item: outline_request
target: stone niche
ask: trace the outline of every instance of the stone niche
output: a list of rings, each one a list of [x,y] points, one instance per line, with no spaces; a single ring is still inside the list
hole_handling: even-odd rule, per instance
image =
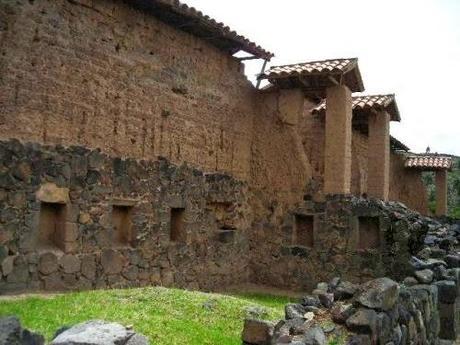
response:
[[[36,193],[36,199],[40,204],[38,228],[38,233],[36,237],[36,247],[40,250],[59,250],[66,253],[72,252],[75,248],[75,242],[77,235],[76,224],[71,221],[71,211],[69,193],[69,189],[59,187],[55,184],[51,183],[45,183],[40,186]]]
[[[64,241],[66,229],[66,207],[64,204],[52,203],[46,203],[42,202],[40,206],[39,233],[37,246],[42,249],[52,249],[55,247],[65,251]]]
[[[313,215],[307,215],[295,214],[295,222],[293,236],[293,244],[298,246],[302,246],[312,248],[314,247],[314,239],[315,223],[315,219]]]
[[[171,242],[186,243],[187,239],[187,236],[185,224],[185,208],[171,208],[170,213],[170,238]]]
[[[357,249],[361,250],[372,249],[376,249],[380,248],[381,242],[381,236],[380,221],[379,217],[371,217],[365,216],[363,217],[358,217],[358,242]]]
[[[135,228],[133,225],[132,219],[136,201],[132,200],[118,199],[114,199],[112,203],[112,228],[111,241],[114,247],[130,247],[134,248],[136,245],[136,237]]]

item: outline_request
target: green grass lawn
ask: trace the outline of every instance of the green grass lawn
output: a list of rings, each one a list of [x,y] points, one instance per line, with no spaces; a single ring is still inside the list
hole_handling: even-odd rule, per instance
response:
[[[253,294],[230,296],[156,287],[136,289],[81,292],[62,295],[0,300],[0,316],[15,315],[19,317],[24,327],[44,334],[49,341],[57,329],[64,325],[71,325],[93,319],[98,319],[116,322],[126,325],[133,325],[135,331],[146,335],[152,344],[223,345],[241,345],[240,337],[244,319],[248,313],[248,309],[260,309],[263,319],[274,320],[282,318],[285,304],[290,302],[290,298]]]

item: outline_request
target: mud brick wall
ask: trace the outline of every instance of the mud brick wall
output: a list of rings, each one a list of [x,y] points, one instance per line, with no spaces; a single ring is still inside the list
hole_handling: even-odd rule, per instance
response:
[[[300,126],[304,149],[309,159],[312,170],[312,179],[308,187],[307,192],[317,199],[321,199],[324,181],[324,158],[325,136],[325,117],[321,114],[312,114],[311,110],[315,105],[314,103],[306,102]]]
[[[250,235],[251,265],[250,280],[255,283],[271,285],[304,291],[312,289],[320,281],[327,281],[338,275],[353,282],[362,282],[373,278],[387,275],[399,280],[410,271],[409,260],[413,252],[420,248],[420,237],[428,231],[428,227],[417,221],[421,216],[396,203],[384,203],[379,201],[353,197],[333,196],[322,203],[306,201],[286,214],[256,223]]]
[[[303,139],[302,142],[310,164],[312,169],[312,178],[307,188],[306,192],[316,200],[324,200],[322,191],[324,180],[324,151],[325,129],[325,118],[324,114],[312,114],[311,110],[315,105],[309,102],[305,102],[305,107],[304,112],[300,126],[300,132]],[[358,196],[367,193],[367,185],[368,137],[355,128],[353,128],[352,135],[352,165],[351,188],[351,194]]]
[[[364,134],[357,130],[354,129],[352,139],[352,167],[351,194],[358,196],[362,196],[363,194],[367,194],[368,172],[368,136]]]
[[[390,156],[390,191],[389,196],[390,200],[396,200],[402,202],[410,208],[415,210],[425,215],[429,215],[428,202],[428,194],[423,183],[421,172],[410,169],[405,169],[404,165],[405,161],[405,155],[392,152]]]
[[[98,150],[89,150],[81,147],[43,146],[36,144],[24,144],[14,140],[0,143],[0,292],[28,290],[58,290],[137,286],[156,284],[168,286],[209,289],[247,281],[248,251],[247,231],[251,220],[248,212],[247,185],[222,174],[206,174],[185,165],[177,166],[162,158],[154,162],[109,157]],[[127,223],[125,238],[119,236],[123,225]],[[172,240],[171,230],[178,226],[178,235]],[[54,232],[58,237],[44,236],[43,232]],[[172,219],[173,212],[179,213],[180,218]]]
[[[161,155],[176,163],[188,162],[206,171],[219,171],[231,173],[239,178],[249,179],[250,154],[255,89],[243,74],[243,66],[234,58],[196,37],[166,25],[147,14],[129,7],[126,2],[117,0],[74,1],[60,0],[13,1],[1,0],[0,5],[0,139],[16,138],[25,141],[49,144],[78,145],[99,149],[113,156],[147,159]]]

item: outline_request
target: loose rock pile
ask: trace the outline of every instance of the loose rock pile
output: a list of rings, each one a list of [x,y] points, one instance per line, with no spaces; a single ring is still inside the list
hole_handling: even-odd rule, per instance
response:
[[[288,304],[285,308],[285,319],[275,324],[258,320],[246,320],[243,335],[243,345],[321,345],[338,338],[348,344],[385,344],[389,345],[412,344],[453,344],[460,333],[460,257],[457,244],[460,237],[460,225],[444,223],[428,218],[419,217],[420,227],[428,227],[427,235],[419,239],[420,252],[409,260],[413,272],[400,284],[388,278],[379,278],[360,285],[334,278],[328,283],[319,283],[314,291],[296,304]]]
[[[95,320],[69,327],[64,327],[57,331],[54,339],[52,340],[51,345],[149,345],[147,338],[142,335],[136,333],[131,329],[115,323],[110,323]],[[18,319],[14,317],[8,317],[0,319],[0,345],[45,345],[44,337],[38,334],[34,333],[22,328]]]

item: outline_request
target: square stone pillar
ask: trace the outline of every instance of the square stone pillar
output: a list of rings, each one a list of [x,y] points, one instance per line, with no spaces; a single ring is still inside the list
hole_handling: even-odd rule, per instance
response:
[[[436,183],[436,216],[444,216],[448,214],[447,199],[448,190],[447,185],[447,170],[441,170],[436,172],[436,179],[435,177]]]
[[[325,194],[349,194],[351,186],[351,168],[352,152],[351,148],[352,140],[352,99],[351,92],[347,86],[338,85],[327,89],[326,108],[325,141],[325,158],[324,191]]]
[[[390,157],[390,141],[389,126],[390,117],[388,113],[384,111],[372,114],[369,118],[368,129],[369,129],[368,144],[368,192],[369,196],[386,201],[388,200],[389,192]]]

